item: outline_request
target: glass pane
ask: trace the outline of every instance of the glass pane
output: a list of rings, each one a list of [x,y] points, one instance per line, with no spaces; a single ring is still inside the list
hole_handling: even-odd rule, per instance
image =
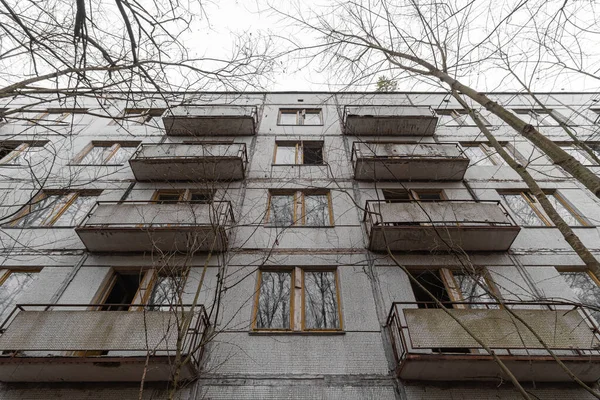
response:
[[[101,146],[93,146],[90,150],[82,159],[79,164],[90,165],[101,165],[105,163],[106,158],[110,155],[111,151],[111,147]]]
[[[568,225],[573,226],[582,226],[581,222],[565,207],[561,201],[559,201],[557,197],[552,194],[546,196],[550,202],[561,217]]]
[[[513,213],[514,216],[517,223],[524,226],[544,226],[546,225],[535,212],[521,194],[503,194],[502,197],[507,205]]]
[[[489,295],[489,289],[484,278],[480,275],[474,275],[458,273],[453,273],[454,277],[458,287],[465,302],[482,303],[495,302],[492,296]],[[479,308],[497,308],[496,305],[487,306],[484,304],[471,304],[467,306],[474,309]]]
[[[335,276],[335,272],[304,272],[304,289],[305,325],[305,329],[339,329],[340,327],[338,312],[337,295]]]
[[[125,164],[131,157],[135,151],[137,147],[119,147],[116,152],[106,163],[110,165],[116,165]]]
[[[66,200],[66,196],[50,195],[38,200],[29,206],[29,212],[19,219],[15,226],[21,227],[42,226],[48,223],[55,210],[57,210],[65,204]]]
[[[600,308],[600,288],[587,272],[560,272],[560,273],[573,291],[577,299],[584,305]],[[585,309],[596,319],[596,322],[600,322],[600,310]]]
[[[52,226],[75,226],[79,224],[92,208],[95,204],[97,200],[97,196],[78,196],[69,206],[63,213],[56,221]]]
[[[271,195],[270,204],[269,223],[279,225],[290,225],[294,224],[294,195]]]
[[[312,226],[327,226],[331,225],[329,217],[329,210],[328,195],[305,195],[305,225]]]
[[[183,287],[183,277],[179,276],[158,276],[156,279],[147,303],[151,305],[149,308],[150,310],[167,311],[174,305],[180,304],[178,293],[182,293]]]
[[[281,111],[280,116],[279,124],[284,125],[296,125],[298,124],[297,119],[297,111]]]
[[[296,164],[296,145],[277,145],[275,160],[275,164]]]
[[[469,165],[488,166],[494,165],[491,158],[484,151],[481,147],[477,146],[470,146],[464,148],[464,152],[466,156],[471,160]]]
[[[308,110],[305,112],[304,119],[304,125],[321,125],[321,114],[320,110]]]
[[[16,305],[15,300],[19,294],[28,288],[35,280],[38,276],[38,272],[12,272],[0,287],[0,314],[3,321],[9,312],[10,313],[12,307]]]
[[[290,293],[292,272],[269,272],[263,271],[261,274],[261,282],[259,291],[258,308],[256,314],[256,329],[290,329],[290,314],[291,292]]]
[[[20,150],[15,150],[16,154],[12,158],[5,163],[15,165],[22,165],[31,166],[42,161],[42,158],[38,157],[38,153],[43,150],[43,146],[30,146]]]

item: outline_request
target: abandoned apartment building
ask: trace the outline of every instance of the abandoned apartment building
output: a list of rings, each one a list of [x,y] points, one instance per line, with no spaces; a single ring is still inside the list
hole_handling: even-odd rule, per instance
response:
[[[1,105],[0,148],[1,260],[0,275],[0,399],[436,399],[522,399],[509,374],[536,399],[592,399],[600,373],[600,283],[564,239],[520,177],[492,147],[468,113],[448,93],[285,93],[110,93],[46,99],[14,98]],[[513,159],[526,166],[564,220],[596,257],[600,257],[600,201],[531,143],[486,110],[478,110],[480,118]],[[600,157],[600,95],[587,93],[539,93],[543,108],[527,95],[492,92],[489,96],[534,126],[591,170],[600,173],[597,158],[574,143],[559,123],[565,124]]]

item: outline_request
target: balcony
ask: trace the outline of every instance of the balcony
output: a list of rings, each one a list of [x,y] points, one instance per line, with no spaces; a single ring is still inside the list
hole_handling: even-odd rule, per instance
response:
[[[150,252],[154,251],[167,252],[220,252],[226,250],[228,243],[228,230],[234,221],[232,209],[229,202],[214,202],[207,204],[188,202],[161,204],[157,202],[127,202],[98,202],[82,222],[76,229],[76,233],[89,251],[94,252]]]
[[[163,116],[163,121],[167,135],[178,136],[233,136],[254,135],[256,132],[257,120],[257,106],[217,105],[182,105],[167,110]]]
[[[583,382],[596,382],[600,377],[600,336],[596,325],[587,310],[577,304],[565,303],[532,303],[506,302],[501,309],[497,303],[444,303],[448,308],[424,308],[433,304],[403,302],[393,304],[387,322],[393,339],[392,344],[397,363],[396,373],[400,379],[418,381],[507,381],[508,377],[483,347],[473,339],[474,335],[491,349],[520,382],[559,382],[572,380],[550,354],[549,349]],[[469,334],[456,320],[460,321],[473,335]],[[540,336],[546,347],[531,332]],[[525,324],[520,321],[514,315],[523,320]]]
[[[365,219],[369,240],[369,249],[373,251],[413,251],[446,251],[450,250],[471,251],[507,251],[521,230],[498,201],[447,201],[421,201],[389,203],[382,201],[366,201]]]
[[[203,144],[143,144],[132,157],[129,162],[137,181],[232,181],[244,179],[248,161],[245,143],[219,144],[201,143]]]
[[[424,106],[372,105],[374,106],[345,106],[343,111],[344,133],[349,135],[390,136],[433,136],[436,128],[438,118],[430,107]]]
[[[458,181],[462,180],[469,164],[469,161],[458,144],[429,143],[425,144],[406,144],[386,142],[353,142],[352,157],[355,180],[372,181],[394,180],[411,181]]]
[[[178,331],[182,335],[181,357],[186,362],[181,363],[180,381],[195,379],[199,373],[202,354],[204,335],[209,325],[208,317],[203,306],[176,306],[178,318],[175,318],[175,311],[108,311],[90,310],[91,304],[79,305],[37,305],[19,305],[9,316],[0,329],[0,382],[140,382],[145,372],[144,381],[171,381],[177,364],[175,356]],[[187,323],[183,323],[182,315],[188,316]]]

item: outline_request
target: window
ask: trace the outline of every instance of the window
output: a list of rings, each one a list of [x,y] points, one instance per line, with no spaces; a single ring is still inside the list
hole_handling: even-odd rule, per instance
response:
[[[600,308],[600,288],[598,284],[598,279],[590,271],[559,271],[560,274],[573,291],[578,301],[584,305]],[[596,321],[600,323],[600,310],[595,310],[591,308],[587,308]]]
[[[253,329],[258,330],[309,331],[338,331],[342,329],[338,276],[336,270],[306,269],[297,267],[292,269],[280,270],[260,270],[258,277],[258,287],[254,310]],[[293,306],[299,298],[301,305],[299,310]],[[301,321],[299,326],[294,322]]]
[[[554,226],[535,197],[530,192],[518,192],[516,193],[500,193],[500,195],[510,210],[518,223],[523,226]],[[546,193],[547,198],[559,214],[569,226],[586,226],[590,224],[561,196],[556,193]]]
[[[494,165],[501,166],[507,165],[502,158],[496,151],[496,150],[487,143],[464,142],[460,144],[463,148],[465,154],[470,160],[469,166],[490,166]],[[507,153],[515,160],[524,165],[527,163],[511,144],[507,143],[501,143],[502,146]]]
[[[181,296],[186,277],[179,270],[168,273],[154,269],[139,269],[135,270],[113,270],[108,280],[99,291],[95,302],[105,305],[100,308],[107,311],[125,311],[133,309],[139,309],[140,305],[150,305],[147,309],[157,311],[168,311],[177,305],[181,304]]]
[[[127,162],[135,151],[140,142],[121,142],[117,143],[111,142],[93,142],[84,149],[76,159],[76,163],[80,165],[121,165]]]
[[[273,225],[284,226],[294,225],[315,226],[333,226],[333,217],[331,207],[331,199],[329,191],[270,191],[268,210],[266,222]]]
[[[563,123],[568,124],[568,119],[558,111],[553,109],[533,108],[520,108],[512,110],[517,114],[526,122],[532,125],[537,126],[548,126],[559,125],[557,120]]]
[[[438,201],[445,200],[446,198],[442,190],[431,189],[419,190],[390,189],[383,189],[382,192],[384,200],[389,203],[411,201]]]
[[[436,113],[438,116],[439,124],[445,126],[457,126],[474,125],[475,123],[471,118],[467,110],[463,109],[436,109]],[[479,118],[485,124],[483,125],[489,126],[490,124],[485,117],[478,113]]]
[[[24,165],[28,166],[35,165],[36,161],[41,162],[43,158],[38,157],[38,153],[44,149],[45,142],[32,142],[30,143],[22,143],[16,144],[6,143],[0,144],[0,164],[9,165]]]
[[[72,118],[73,114],[85,114],[89,110],[82,108],[50,108],[40,112],[26,112],[22,113],[22,118],[26,119],[29,125],[48,124],[56,124],[65,125],[69,123],[69,118]]]
[[[497,308],[497,304],[481,304],[484,303],[496,303],[495,297],[499,297],[499,293],[489,276],[485,270],[478,270],[471,272],[459,270],[453,270],[446,268],[441,268],[437,270],[421,271],[414,272],[413,275],[417,281],[429,291],[438,300],[443,303],[458,302],[465,302],[470,304],[453,304],[452,308],[469,308],[473,309],[484,308]],[[438,306],[427,292],[411,279],[411,285],[419,308],[437,308]],[[445,304],[446,307],[450,307],[450,304]]]
[[[19,212],[17,218],[9,225],[15,227],[45,227],[50,226],[67,227],[76,226],[88,213],[96,203],[99,191],[93,191],[91,192],[43,192],[37,196]]]
[[[121,121],[134,123],[135,124],[145,124],[149,122],[153,121],[154,118],[160,118],[166,109],[164,108],[126,108],[122,113],[119,118],[112,120],[108,125],[115,125],[122,122]]]
[[[160,189],[155,192],[151,201],[161,204],[165,204],[183,202],[188,202],[198,204],[206,204],[211,203],[214,197],[214,191],[208,190],[200,190],[182,189],[176,190],[166,189],[168,190]]]
[[[16,305],[15,300],[21,293],[28,289],[31,285],[38,277],[38,272],[41,270],[0,270],[0,315],[3,320],[5,316],[12,311],[12,307]]]
[[[304,125],[308,126],[310,125],[314,126],[323,124],[322,117],[322,113],[321,109],[280,109],[279,112],[278,125]]]
[[[302,141],[298,142],[278,141],[275,147],[274,164],[285,165],[293,164],[314,165],[319,165],[323,164],[323,141]]]
[[[570,155],[573,157],[583,165],[598,165],[595,161],[587,151],[581,148],[574,144],[570,145],[561,145],[560,147]],[[594,148],[595,147],[590,146],[595,153],[597,153]],[[597,144],[595,148],[598,148]]]

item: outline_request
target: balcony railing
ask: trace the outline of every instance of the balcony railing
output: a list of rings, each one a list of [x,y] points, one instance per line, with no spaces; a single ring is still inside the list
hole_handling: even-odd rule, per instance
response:
[[[569,376],[552,357],[551,352],[556,356],[583,382],[594,382],[600,378],[600,336],[597,325],[587,309],[578,304],[561,302],[445,302],[446,309],[435,308],[434,302],[397,302],[392,305],[387,322],[392,338],[392,345],[397,363],[397,373],[400,379],[434,381],[484,381],[508,379],[490,354],[476,341],[474,336],[491,349],[517,378],[523,381],[549,382],[572,381]],[[464,329],[455,319],[459,320],[468,330]],[[518,318],[522,319],[527,325],[520,322]],[[536,335],[542,339],[543,345]]]
[[[444,251],[453,250],[476,251],[507,251],[518,234],[520,229],[502,205],[496,201],[470,201],[444,200],[442,201],[413,201],[389,203],[384,201],[367,201],[365,208],[365,220],[369,241],[369,249],[373,251],[409,251]]]
[[[172,311],[153,311],[153,305],[110,304],[30,304],[17,306],[0,327],[0,382],[57,382],[72,381],[76,382],[111,381],[171,381],[180,362],[182,381],[195,379],[199,373],[206,331],[210,325],[204,305],[173,305]],[[108,306],[129,308],[134,311],[104,311]],[[180,358],[176,358],[178,335],[180,339]]]
[[[344,133],[349,135],[390,136],[433,136],[437,123],[438,118],[431,107],[427,106],[385,105],[353,106],[346,105],[343,109]]]
[[[355,179],[372,181],[391,180],[414,181],[458,181],[462,180],[469,164],[469,160],[464,153],[459,145],[455,143],[419,143],[369,142],[353,142],[352,157]]]
[[[180,136],[230,136],[251,135],[255,134],[258,121],[258,108],[255,106],[229,105],[185,105],[174,107],[167,111],[162,116],[167,135]]]
[[[94,252],[150,252],[154,251],[169,252],[222,252],[228,247],[228,232],[234,221],[231,204],[227,201],[222,201],[207,203],[184,202],[163,204],[155,201],[126,201],[122,202],[98,202],[75,230],[88,250]]]
[[[199,143],[197,144],[142,144],[129,161],[133,172],[138,181],[231,181],[244,179],[248,160],[245,143],[216,144],[212,143]]]

